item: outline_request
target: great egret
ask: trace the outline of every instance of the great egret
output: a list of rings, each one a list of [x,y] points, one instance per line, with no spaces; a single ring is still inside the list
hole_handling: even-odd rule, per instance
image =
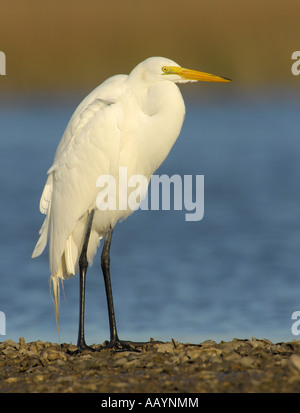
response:
[[[40,210],[46,217],[40,231],[40,237],[31,256],[36,257],[42,253],[49,239],[49,259],[58,331],[60,280],[70,278],[79,272],[80,280],[80,307],[77,352],[91,348],[85,343],[84,328],[85,286],[87,267],[91,265],[101,239],[105,237],[101,259],[101,263],[106,291],[110,328],[110,341],[108,345],[115,349],[128,349],[128,344],[119,340],[115,319],[110,276],[110,246],[114,227],[117,222],[126,218],[134,211],[128,207],[110,209],[100,208],[96,200],[99,189],[95,184],[99,176],[108,175],[118,180],[119,167],[127,167],[127,179],[138,174],[146,177],[148,184],[152,175],[168,155],[180,132],[185,114],[185,104],[176,83],[200,81],[229,82],[227,78],[183,68],[173,61],[162,57],[151,57],[137,65],[129,75],[118,75],[112,76],[91,92],[79,105],[70,119],[56,152],[53,164],[48,171],[48,177],[40,201]],[[117,198],[121,196],[122,187],[116,193]]]

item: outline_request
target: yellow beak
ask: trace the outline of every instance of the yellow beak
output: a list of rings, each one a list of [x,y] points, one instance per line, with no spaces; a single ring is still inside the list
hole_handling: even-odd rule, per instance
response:
[[[163,70],[164,74],[176,74],[180,76],[181,78],[189,80],[201,81],[218,82],[231,82],[231,79],[207,73],[180,67],[172,66],[165,66],[165,67],[161,69]]]

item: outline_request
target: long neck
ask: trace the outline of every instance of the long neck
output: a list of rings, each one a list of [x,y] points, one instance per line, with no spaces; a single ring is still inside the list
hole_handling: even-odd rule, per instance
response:
[[[173,82],[160,82],[152,86],[145,95],[142,107],[144,111],[149,117],[149,130],[147,134],[147,143],[149,154],[155,161],[155,169],[157,169],[166,158],[179,135],[182,127],[185,115],[185,107],[183,99],[179,89]]]
[[[184,102],[178,87],[173,82],[163,81],[150,84],[146,84],[142,81],[139,85],[135,83],[135,88],[129,87],[122,103],[124,110],[124,134],[127,144],[131,149],[130,153],[125,150],[121,151],[120,158],[120,165],[129,167],[130,171],[129,174],[142,174],[149,178],[162,163],[168,155],[180,132],[184,120],[185,112]]]

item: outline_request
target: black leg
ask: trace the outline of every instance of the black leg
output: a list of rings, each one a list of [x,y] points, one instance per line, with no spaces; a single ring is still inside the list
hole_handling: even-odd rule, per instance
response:
[[[119,340],[117,330],[115,316],[114,308],[112,291],[110,275],[110,248],[113,230],[111,227],[107,231],[103,248],[101,256],[101,264],[104,280],[106,292],[108,310],[110,330],[110,342],[106,346],[115,350],[120,351],[124,351],[128,350],[133,351],[139,351],[134,349],[129,343]]]
[[[118,337],[116,324],[115,317],[113,299],[112,290],[110,276],[110,248],[113,230],[112,228],[109,228],[106,234],[105,240],[101,256],[101,266],[103,274],[106,292],[108,310],[110,330],[110,341],[113,342],[119,341]]]
[[[89,215],[87,228],[84,240],[82,251],[79,259],[80,279],[80,297],[79,320],[79,326],[77,346],[78,348],[76,353],[80,353],[80,352],[85,349],[94,350],[87,345],[85,341],[84,330],[84,322],[85,300],[85,295],[86,275],[88,266],[87,255],[87,250],[93,219],[94,214],[94,210],[92,210]]]

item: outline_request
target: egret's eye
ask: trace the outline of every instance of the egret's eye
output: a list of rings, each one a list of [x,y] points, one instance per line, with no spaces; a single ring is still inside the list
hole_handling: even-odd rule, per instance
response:
[[[166,73],[167,71],[168,73],[168,67],[164,66],[161,68],[162,71]]]

